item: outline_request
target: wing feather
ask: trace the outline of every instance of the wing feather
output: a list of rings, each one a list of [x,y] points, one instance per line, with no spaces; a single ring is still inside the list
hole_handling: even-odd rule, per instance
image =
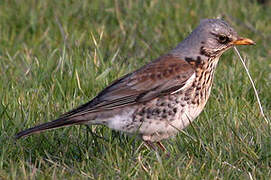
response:
[[[93,100],[63,115],[62,117],[69,117],[83,115],[87,113],[92,113],[117,108],[128,105],[145,102],[157,97],[172,93],[185,86],[187,81],[195,72],[193,66],[184,60],[170,55],[165,55],[150,63],[144,66],[138,70],[132,73],[128,74],[122,78],[114,82],[97,95]]]

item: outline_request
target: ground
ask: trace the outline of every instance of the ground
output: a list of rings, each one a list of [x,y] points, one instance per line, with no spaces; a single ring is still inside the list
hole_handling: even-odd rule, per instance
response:
[[[152,0],[116,0],[68,1],[2,0],[0,6],[0,179],[80,179],[215,179],[269,179],[271,175],[271,127],[261,116],[252,87],[244,70],[234,51],[230,50],[221,57],[216,73],[212,93],[205,109],[195,121],[175,138],[163,142],[169,153],[170,158],[161,152],[157,153],[148,149],[135,137],[130,137],[101,126],[90,127],[96,135],[91,134],[84,125],[58,129],[15,141],[12,137],[19,131],[37,124],[52,120],[67,111],[90,100],[112,81],[156,58],[173,48],[191,32],[202,18],[211,18],[222,17],[233,26],[240,35],[254,40],[258,45],[239,48],[253,77],[267,117],[270,123],[271,105],[271,70],[271,44],[270,3],[262,4],[256,1],[228,0],[219,1],[175,0],[162,1]]]

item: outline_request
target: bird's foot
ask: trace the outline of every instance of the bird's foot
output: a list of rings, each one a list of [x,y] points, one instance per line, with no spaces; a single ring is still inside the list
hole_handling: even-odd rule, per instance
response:
[[[147,146],[153,150],[156,151],[158,150],[158,148],[162,150],[163,154],[164,152],[167,158],[171,157],[170,156],[170,153],[168,152],[167,151],[163,144],[160,142],[156,142],[156,147],[154,143],[153,145],[153,142],[149,141],[144,141]]]

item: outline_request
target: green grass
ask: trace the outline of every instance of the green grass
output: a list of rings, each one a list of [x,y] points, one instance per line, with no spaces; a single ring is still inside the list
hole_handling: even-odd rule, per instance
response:
[[[161,161],[156,153],[143,146],[141,141],[124,135],[101,126],[91,126],[93,131],[104,139],[89,134],[85,126],[77,126],[59,129],[15,141],[12,136],[19,131],[37,124],[52,120],[67,111],[90,100],[112,81],[154,59],[165,53],[186,37],[202,18],[211,18],[222,16],[243,36],[251,38],[257,42],[256,46],[240,47],[241,54],[246,58],[252,76],[255,82],[266,114],[269,119],[271,112],[271,62],[271,39],[270,8],[253,1],[216,1],[178,0],[159,1],[155,0],[89,1],[68,1],[2,0],[0,4],[0,179],[88,179],[240,179],[271,179],[271,129],[261,116],[252,87],[244,70],[233,50],[228,51],[222,57],[217,70],[211,97],[205,109],[193,123],[175,138],[163,142],[172,156],[168,159],[160,152]]]

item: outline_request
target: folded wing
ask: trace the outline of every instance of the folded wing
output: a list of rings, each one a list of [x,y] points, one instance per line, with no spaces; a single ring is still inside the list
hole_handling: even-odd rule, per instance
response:
[[[114,82],[97,95],[93,100],[88,103],[81,106],[76,109],[69,112],[63,115],[62,117],[73,116],[78,116],[82,115],[86,113],[92,113],[107,110],[138,103],[146,102],[154,98],[168,94],[176,91],[184,86],[189,78],[194,74],[194,68],[189,63],[184,60],[175,57],[171,55],[165,55],[150,63],[144,66],[138,70],[132,73],[128,74],[120,79]]]

